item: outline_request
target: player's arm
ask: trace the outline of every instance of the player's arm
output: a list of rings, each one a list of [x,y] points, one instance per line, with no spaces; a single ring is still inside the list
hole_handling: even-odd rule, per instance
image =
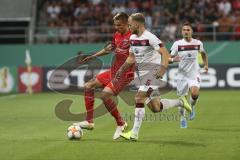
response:
[[[168,58],[169,64],[170,64],[174,63],[174,59],[175,55],[170,55],[169,60]]]
[[[120,79],[121,76],[123,72],[124,72],[132,66],[135,62],[135,57],[133,53],[131,52],[129,52],[129,56],[128,57],[124,63],[119,69],[116,74],[115,79]]]
[[[170,55],[168,51],[165,47],[160,47],[158,51],[160,55],[161,54],[162,55],[161,66],[160,70],[159,70],[157,74],[156,72],[156,78],[159,79],[157,78],[162,78],[165,73],[167,69],[168,68]]]
[[[105,45],[103,49],[99,51],[92,55],[88,56],[81,61],[80,63],[86,62],[97,57],[98,57],[108,54],[114,50],[114,45],[111,43],[109,43]]]
[[[169,64],[175,63],[176,62],[180,62],[181,61],[181,57],[176,55],[170,55],[170,58],[167,60],[169,60]]]
[[[91,56],[96,57],[102,56],[108,54],[113,51],[115,47],[114,46],[111,42],[109,43],[108,43],[105,45],[103,49],[96,53]]]
[[[203,52],[202,50],[201,55],[203,60],[205,73],[208,73],[208,57],[206,53],[207,52]]]
[[[207,52],[206,54],[205,50],[203,46],[203,44],[200,40],[200,52],[203,60],[205,73],[208,73],[208,61]]]
[[[172,46],[170,50],[170,54],[171,56],[169,58],[169,63],[181,62],[179,61],[181,61],[181,57],[179,56],[178,55],[177,46],[176,41]]]

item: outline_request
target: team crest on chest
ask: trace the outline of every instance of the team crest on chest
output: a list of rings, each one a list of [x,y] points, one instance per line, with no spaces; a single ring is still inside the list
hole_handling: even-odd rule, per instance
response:
[[[128,45],[129,41],[130,40],[125,39],[124,38],[122,42],[124,46],[125,45]]]
[[[135,48],[134,51],[135,54],[138,54],[139,53],[138,49]]]

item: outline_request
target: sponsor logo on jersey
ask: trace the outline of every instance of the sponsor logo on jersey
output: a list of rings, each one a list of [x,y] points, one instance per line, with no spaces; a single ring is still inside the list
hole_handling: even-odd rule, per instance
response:
[[[196,50],[200,50],[200,45],[179,45],[178,47],[178,51],[183,51]]]
[[[131,40],[131,45],[134,46],[150,46],[149,41],[150,40],[146,39],[144,40]]]

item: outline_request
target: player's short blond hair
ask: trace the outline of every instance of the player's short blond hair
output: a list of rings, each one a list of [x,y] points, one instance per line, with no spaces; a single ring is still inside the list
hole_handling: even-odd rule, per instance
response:
[[[141,13],[134,13],[129,17],[133,18],[131,19],[139,23],[144,24],[145,24],[145,16]]]
[[[123,12],[120,12],[116,14],[113,18],[114,22],[115,20],[119,20],[127,22],[128,20],[128,16],[129,18],[128,14],[127,14]]]

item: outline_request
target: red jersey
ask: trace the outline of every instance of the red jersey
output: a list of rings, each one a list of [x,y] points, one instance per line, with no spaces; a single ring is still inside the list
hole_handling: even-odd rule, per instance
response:
[[[115,58],[113,62],[111,67],[111,71],[112,75],[116,75],[115,74],[122,65],[123,65],[127,58],[129,54],[130,41],[129,39],[131,35],[131,33],[129,30],[127,33],[123,34],[116,32],[113,37],[113,44],[115,47]],[[126,71],[133,71],[133,67]]]

